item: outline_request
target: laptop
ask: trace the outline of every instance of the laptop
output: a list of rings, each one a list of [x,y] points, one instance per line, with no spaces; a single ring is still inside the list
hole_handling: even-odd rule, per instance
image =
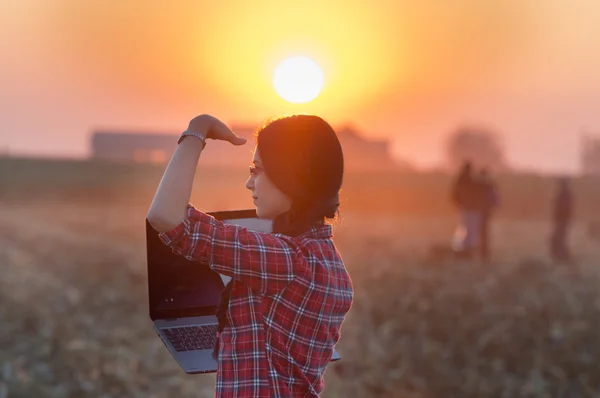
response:
[[[149,312],[155,331],[178,364],[187,374],[211,373],[217,371],[217,364],[212,355],[215,344],[218,321],[215,313],[222,291],[230,278],[212,271],[207,263],[194,262],[177,255],[158,238],[158,232],[146,221],[146,230],[149,306]],[[211,212],[207,213],[227,224],[237,225],[260,232],[272,232],[272,221],[258,218],[255,209]],[[332,362],[341,358],[335,349]]]

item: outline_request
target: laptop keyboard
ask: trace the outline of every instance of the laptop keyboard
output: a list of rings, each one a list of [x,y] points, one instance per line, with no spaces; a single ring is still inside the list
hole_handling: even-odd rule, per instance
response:
[[[162,330],[169,340],[177,352],[198,350],[211,349],[215,346],[217,334],[217,325],[205,325],[201,326],[190,326],[171,328],[164,328]]]

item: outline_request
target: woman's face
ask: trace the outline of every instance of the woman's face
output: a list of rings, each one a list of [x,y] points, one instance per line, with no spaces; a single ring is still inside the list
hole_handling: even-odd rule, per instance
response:
[[[266,174],[262,164],[258,149],[255,149],[253,160],[253,165],[250,176],[246,183],[246,188],[251,191],[257,211],[258,217],[271,220],[291,209],[291,199],[276,187]]]

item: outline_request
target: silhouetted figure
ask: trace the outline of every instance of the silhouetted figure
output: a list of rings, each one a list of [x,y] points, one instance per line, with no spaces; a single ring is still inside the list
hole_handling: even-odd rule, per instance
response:
[[[569,228],[573,217],[573,196],[570,184],[568,178],[561,178],[558,182],[558,190],[553,205],[553,230],[550,245],[552,258],[556,261],[568,261],[572,258],[568,246],[567,237]]]
[[[478,186],[478,192],[480,204],[480,213],[479,244],[479,249],[480,255],[483,260],[489,260],[490,254],[490,234],[489,232],[493,210],[499,205],[499,195],[497,187],[490,175],[487,169],[483,168],[480,172],[477,182]]]
[[[453,238],[453,248],[459,257],[464,258],[471,258],[479,239],[480,211],[479,212],[478,188],[473,176],[473,168],[471,162],[465,162],[459,174],[452,187],[451,197],[452,201],[458,209],[459,213],[459,222]]]

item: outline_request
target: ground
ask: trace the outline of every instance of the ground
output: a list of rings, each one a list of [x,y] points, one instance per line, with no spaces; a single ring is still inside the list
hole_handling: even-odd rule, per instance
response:
[[[590,397],[600,396],[599,336],[600,332],[600,247],[588,232],[587,224],[579,219],[570,237],[577,260],[572,264],[552,264],[547,255],[548,221],[539,216],[513,218],[510,211],[499,214],[493,227],[494,249],[491,263],[429,259],[430,246],[449,243],[455,217],[449,211],[390,211],[391,204],[382,212],[352,204],[368,204],[391,194],[380,187],[359,198],[357,186],[346,187],[347,207],[334,229],[335,239],[355,285],[355,301],[344,325],[338,349],[343,359],[327,368],[324,397]],[[214,375],[185,376],[153,332],[147,308],[144,219],[152,192],[122,181],[112,186],[85,173],[57,190],[50,174],[38,175],[32,172],[28,184],[11,182],[0,203],[0,397],[212,397]],[[214,207],[223,202],[221,198],[195,192],[195,201]],[[223,206],[238,206],[234,201]]]

